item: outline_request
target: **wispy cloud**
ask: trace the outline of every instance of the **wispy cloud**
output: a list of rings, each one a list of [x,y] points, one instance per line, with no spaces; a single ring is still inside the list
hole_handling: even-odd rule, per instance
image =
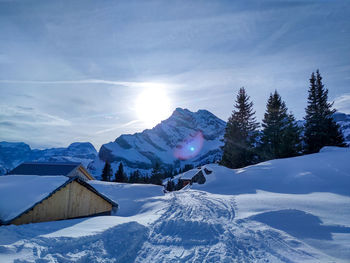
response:
[[[0,121],[7,123],[13,123],[13,125],[41,126],[43,125],[50,126],[70,126],[71,122],[67,120],[60,117],[43,112],[41,112],[35,109],[30,107],[16,106],[15,107],[6,105],[0,105]]]
[[[350,114],[350,93],[348,93],[337,97],[334,101],[334,107],[340,112],[346,113]]]
[[[97,131],[95,134],[98,134],[96,135],[107,133],[113,131],[120,130],[121,128],[125,128],[134,124],[141,123],[141,121],[139,120],[132,120],[132,121],[119,125],[115,127],[105,129]]]
[[[134,87],[139,87],[143,88],[148,87],[155,87],[174,86],[174,84],[172,84],[161,82],[149,82],[121,81],[105,80],[101,79],[84,79],[80,80],[57,80],[53,81],[31,80],[0,80],[0,83],[15,84],[44,84],[51,85],[49,84],[56,85],[77,84],[98,84],[113,85],[117,86]],[[179,84],[175,86],[179,87]]]

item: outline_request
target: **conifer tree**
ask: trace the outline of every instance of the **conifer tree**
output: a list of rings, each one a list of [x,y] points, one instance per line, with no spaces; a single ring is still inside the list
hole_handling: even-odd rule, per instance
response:
[[[273,95],[271,93],[267,103],[267,107],[262,124],[263,129],[261,139],[261,154],[264,159],[271,159],[295,156],[299,154],[301,145],[300,140],[300,130],[297,125],[293,115],[287,113],[287,108],[284,102],[276,90]]]
[[[124,172],[123,164],[124,163],[120,162],[118,169],[115,175],[115,182],[125,182],[127,179]]]
[[[183,182],[180,180],[178,180],[176,185],[175,186],[174,190],[177,191],[182,189],[183,187]]]
[[[328,89],[324,88],[319,70],[316,70],[316,77],[313,71],[310,80],[310,86],[308,92],[308,104],[306,109],[305,124],[305,134],[304,132],[305,150],[306,153],[315,153],[325,146],[339,146],[343,147],[346,146],[342,132],[340,130],[340,126],[333,120],[333,115],[337,110],[332,109],[333,103],[328,103]]]
[[[173,181],[174,180],[169,180],[166,185],[166,189],[169,193],[170,192],[175,190],[175,185]]]
[[[132,172],[129,178],[129,183],[139,183],[141,182],[141,178],[139,170],[134,170],[136,171]]]
[[[110,163],[107,161],[106,161],[103,169],[101,177],[102,179],[102,181],[110,181],[110,180],[112,176],[112,171]]]
[[[150,177],[149,181],[151,184],[162,185],[162,176],[160,166],[158,162],[157,162],[154,167],[152,171],[151,177]]]
[[[254,116],[256,111],[253,111],[253,103],[249,101],[250,99],[243,86],[239,91],[235,102],[234,109],[227,123],[224,137],[223,156],[221,162],[221,164],[231,168],[237,168],[246,166],[255,163],[257,158],[254,148],[258,125]]]
[[[292,113],[289,113],[287,117],[287,121],[282,135],[281,152],[279,157],[283,158],[296,156],[300,154],[301,154],[302,149],[301,136],[301,129],[297,124],[295,118]]]

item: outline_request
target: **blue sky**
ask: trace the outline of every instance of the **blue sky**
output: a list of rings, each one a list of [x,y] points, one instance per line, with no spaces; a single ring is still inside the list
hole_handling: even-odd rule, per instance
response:
[[[350,113],[350,1],[329,0],[205,1],[152,1],[94,1],[0,0],[0,140],[13,141],[23,141],[35,148],[65,146],[74,141],[90,141],[98,148],[102,144],[113,140],[122,133],[133,133],[150,127],[138,120],[133,107],[138,94],[152,85],[165,89],[171,100],[171,108],[182,107],[192,110],[207,109],[226,121],[232,111],[235,95],[240,87],[244,86],[254,102],[258,120],[263,116],[268,95],[277,88],[289,108],[299,120],[303,117],[307,94],[308,82],[311,72],[319,68],[330,96],[339,111]]]

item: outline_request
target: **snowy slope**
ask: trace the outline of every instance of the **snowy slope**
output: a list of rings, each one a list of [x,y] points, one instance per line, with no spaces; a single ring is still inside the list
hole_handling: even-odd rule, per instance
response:
[[[207,182],[203,185],[194,184],[192,188],[213,193],[228,194],[253,193],[259,190],[281,193],[294,193],[298,194],[316,192],[329,192],[346,195],[350,196],[350,148],[324,147],[319,153],[306,155],[298,157],[272,160],[243,168],[234,170],[214,164],[205,165],[209,169],[214,172],[206,176]]]
[[[73,143],[66,148],[53,148],[41,150],[31,149],[30,146],[24,143],[0,142],[0,175],[5,174],[6,172],[11,170],[23,162],[30,161],[39,161],[62,162],[77,162],[81,163],[86,167],[97,155],[97,151],[91,143],[85,142],[77,143],[79,142]]]
[[[221,155],[220,147],[225,128],[226,123],[211,113],[205,110],[200,110],[196,112],[192,112],[186,109],[177,108],[170,117],[151,129],[145,130],[140,133],[136,133],[132,135],[122,135],[112,142],[102,145],[97,158],[88,168],[91,173],[98,177],[101,173],[105,161],[112,163],[112,167],[115,169],[121,160],[127,168],[149,171],[157,161],[164,166],[171,166],[180,167],[187,163],[191,163],[197,165],[208,163],[219,159]]]
[[[147,210],[144,206],[147,202],[147,206],[149,206],[152,198],[155,197],[164,195],[162,186],[146,184],[137,184],[115,183],[104,182],[95,180],[89,182],[95,189],[101,192],[109,198],[118,202],[118,215],[123,216],[130,216],[142,213]],[[156,199],[152,200],[156,202]]]
[[[324,148],[321,153],[293,158],[274,160],[242,169],[233,170],[215,165],[205,165],[213,172],[206,175],[206,182],[202,185],[193,184],[185,190],[164,194],[161,187],[149,185],[135,185],[101,182],[90,182],[94,187],[107,196],[120,203],[120,209],[115,216],[108,216],[51,222],[18,226],[0,226],[0,262],[76,262],[350,262],[350,191],[345,189],[350,189],[350,154],[349,149],[332,148]],[[189,177],[194,171],[185,174]]]

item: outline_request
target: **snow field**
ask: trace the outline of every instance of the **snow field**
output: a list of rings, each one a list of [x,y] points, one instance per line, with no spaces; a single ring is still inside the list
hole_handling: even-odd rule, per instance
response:
[[[181,191],[164,194],[162,187],[149,185],[134,185],[100,182],[96,181],[90,183],[102,193],[119,203],[120,209],[115,216],[88,218],[15,226],[0,226],[0,262],[203,262],[350,262],[350,182],[350,149],[326,148],[321,153],[293,158],[274,160],[242,169],[232,170],[216,165],[206,165],[213,172],[206,176],[206,183],[202,185],[194,184]]]

